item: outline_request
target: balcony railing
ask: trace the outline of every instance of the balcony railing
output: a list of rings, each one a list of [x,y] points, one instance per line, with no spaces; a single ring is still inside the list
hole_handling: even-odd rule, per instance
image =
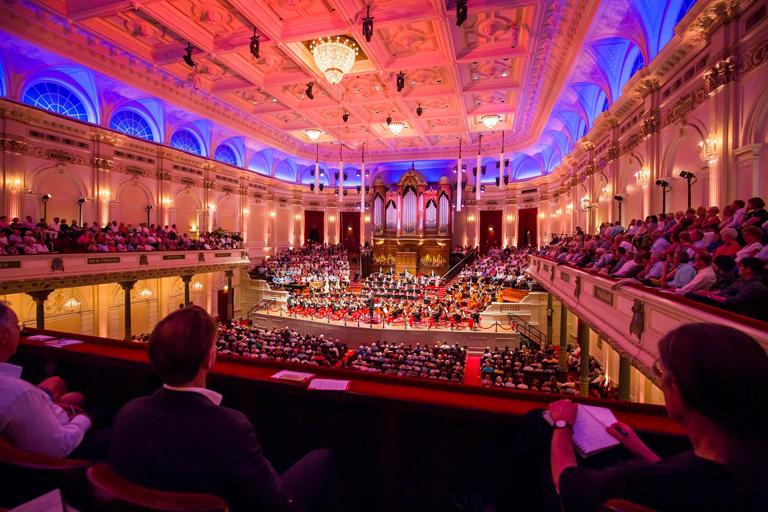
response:
[[[638,284],[629,284],[617,286],[618,280],[555,262],[547,258],[531,256],[529,271],[544,288],[555,296],[573,312],[589,324],[592,329],[609,341],[617,351],[631,360],[634,366],[655,381],[651,367],[658,358],[658,342],[669,331],[683,324],[705,322],[727,325],[740,330],[752,336],[768,351],[768,324],[763,322]]]

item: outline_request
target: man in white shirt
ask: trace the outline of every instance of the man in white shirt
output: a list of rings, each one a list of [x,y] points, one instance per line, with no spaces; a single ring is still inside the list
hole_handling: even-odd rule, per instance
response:
[[[707,253],[697,253],[695,261],[695,267],[697,272],[693,279],[681,287],[674,290],[676,294],[684,295],[689,292],[708,291],[715,282],[716,278],[715,272],[711,265],[712,259],[711,255]]]
[[[68,406],[64,402],[73,403],[81,400],[81,394],[65,394],[66,390],[60,378],[49,379],[38,387],[20,379],[21,368],[6,362],[16,351],[18,345],[20,331],[15,313],[5,305],[0,304],[0,436],[16,447],[31,452],[56,457],[66,457],[80,444],[86,432],[91,426],[91,422],[87,415],[80,413],[72,406]],[[54,399],[61,403],[54,403]]]

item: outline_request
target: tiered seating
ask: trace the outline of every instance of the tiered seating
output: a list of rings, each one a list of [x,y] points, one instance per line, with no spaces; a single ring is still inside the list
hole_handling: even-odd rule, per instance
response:
[[[417,377],[456,382],[462,382],[464,373],[466,354],[466,349],[457,345],[437,344],[432,347],[419,344],[413,345],[400,343],[377,342],[359,346],[345,362],[345,366],[359,370],[373,372],[381,372],[387,375],[406,377]]]
[[[626,279],[713,305],[762,320],[768,320],[768,308],[763,307],[768,298],[765,267],[768,262],[768,213],[762,198],[754,197],[745,202],[738,200],[723,209],[722,216],[718,207],[690,209],[672,214],[651,215],[644,220],[632,219],[626,228],[618,223],[604,223],[597,234],[593,235],[578,231],[576,235],[556,238],[546,247],[541,250],[541,254],[557,261],[617,278]]]
[[[278,285],[307,285],[330,289],[339,290],[349,285],[350,281],[350,266],[346,249],[340,244],[332,245],[308,244],[298,249],[290,249],[270,258],[251,272],[251,277],[255,279],[264,279]]]
[[[142,223],[135,227],[131,224],[114,221],[103,227],[94,221],[91,225],[78,226],[74,221],[69,224],[63,219],[56,217],[48,224],[43,218],[36,224],[29,215],[23,223],[17,217],[9,221],[8,216],[0,216],[0,255],[31,255],[51,253],[102,253],[234,249],[239,248],[242,240],[238,234],[232,234],[221,231],[206,233],[200,233],[198,238],[192,238],[189,234],[179,232],[176,225],[164,226]]]

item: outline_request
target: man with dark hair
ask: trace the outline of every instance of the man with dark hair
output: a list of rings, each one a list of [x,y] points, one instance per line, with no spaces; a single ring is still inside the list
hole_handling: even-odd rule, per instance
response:
[[[337,503],[333,454],[327,450],[313,450],[282,475],[278,474],[264,455],[253,426],[243,413],[220,406],[222,395],[206,388],[206,379],[216,360],[217,324],[205,310],[197,306],[190,306],[170,314],[157,324],[149,338],[149,358],[152,366],[165,384],[151,396],[134,400],[121,409],[115,420],[109,457],[109,462],[120,475],[140,485],[171,491],[208,493],[223,497],[233,510],[311,510],[317,505],[332,510],[338,508]]]
[[[84,398],[78,393],[68,393],[64,381],[57,377],[52,377],[35,386],[20,379],[22,368],[5,362],[16,352],[20,335],[18,320],[14,311],[0,302],[0,392],[0,436],[16,447],[31,452],[56,457],[67,457],[81,442],[86,432],[91,426],[91,420],[78,409]]]

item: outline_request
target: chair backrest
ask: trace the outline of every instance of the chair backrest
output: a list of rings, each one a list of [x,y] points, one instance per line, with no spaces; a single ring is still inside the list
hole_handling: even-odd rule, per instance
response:
[[[599,512],[655,512],[654,510],[639,504],[620,499],[611,499],[605,503],[600,507]]]
[[[86,471],[94,507],[99,510],[138,510],[160,512],[224,512],[228,510],[226,502],[219,497],[207,494],[171,492],[157,490],[143,487],[128,481],[117,474],[106,464],[98,464]]]
[[[0,481],[9,483],[0,494],[0,506],[14,506],[56,488],[62,489],[66,501],[72,503],[81,503],[81,498],[85,496],[85,472],[91,463],[82,460],[52,457],[33,453],[14,447],[0,436]]]

